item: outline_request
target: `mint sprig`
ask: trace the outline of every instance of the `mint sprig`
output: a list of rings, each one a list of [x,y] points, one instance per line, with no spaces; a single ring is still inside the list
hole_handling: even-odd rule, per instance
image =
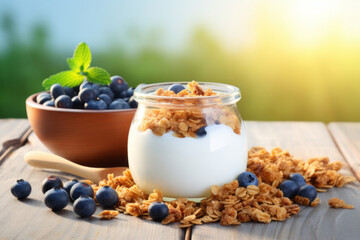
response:
[[[90,50],[86,43],[82,42],[77,45],[72,58],[68,58],[67,62],[71,70],[65,71],[52,75],[41,83],[47,91],[54,83],[58,83],[63,86],[72,87],[79,86],[86,76],[88,81],[99,84],[105,85],[111,82],[110,78],[110,74],[104,69],[99,67],[90,67],[91,61],[92,59]]]

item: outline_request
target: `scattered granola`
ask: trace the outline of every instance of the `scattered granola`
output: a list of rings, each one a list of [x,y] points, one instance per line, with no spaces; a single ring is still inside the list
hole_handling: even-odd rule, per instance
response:
[[[338,173],[342,166],[340,162],[329,162],[328,158],[313,158],[306,161],[296,160],[286,151],[276,148],[269,153],[263,148],[257,147],[249,150],[248,169],[257,175],[259,182],[259,186],[251,185],[246,188],[239,186],[237,179],[221,187],[215,185],[210,187],[211,196],[203,200],[198,204],[185,198],[179,198],[170,202],[165,202],[169,209],[169,215],[161,223],[168,224],[174,222],[180,222],[180,227],[187,227],[197,224],[210,223],[219,221],[221,225],[237,225],[251,221],[267,223],[274,221],[282,221],[300,212],[300,208],[298,204],[316,207],[321,200],[317,197],[311,204],[309,199],[298,196],[293,200],[283,196],[282,191],[276,187],[292,173],[297,172],[304,175],[307,182],[320,188],[341,187],[356,179]],[[91,184],[95,192],[102,186],[110,186],[115,189],[119,197],[119,201],[115,208],[116,211],[105,211],[100,214],[102,218],[110,219],[115,216],[113,212],[118,212],[151,220],[148,211],[149,205],[156,201],[164,201],[161,191],[156,189],[150,194],[145,193],[136,186],[129,170],[125,170],[122,176],[115,177],[110,173],[107,179],[100,181],[99,185]],[[333,207],[354,208],[342,200],[334,198],[329,200],[329,205]]]
[[[105,210],[98,215],[100,218],[101,219],[111,219],[116,217],[119,213],[119,211],[109,210]]]
[[[196,131],[202,127],[214,124],[224,124],[232,128],[236,134],[240,134],[240,130],[241,124],[235,112],[231,106],[220,107],[204,108],[172,109],[167,108],[157,109],[148,109],[146,110],[139,126],[139,131],[145,131],[149,129],[156,135],[161,136],[170,131],[174,131],[174,136],[182,138],[187,137],[196,137]],[[170,90],[165,90],[161,88],[156,91],[155,95],[160,96],[181,98],[184,97],[204,97],[218,95],[209,88],[204,91],[197,82],[193,81],[187,84],[187,88],[176,94]],[[183,103],[187,105],[201,106],[201,99],[197,98],[192,99],[188,99]],[[163,99],[159,101],[170,101],[169,99]],[[175,99],[171,101],[178,101],[180,100]]]
[[[336,208],[353,209],[354,207],[355,206],[346,203],[345,201],[338,198],[332,198],[328,200],[328,205],[331,207]]]

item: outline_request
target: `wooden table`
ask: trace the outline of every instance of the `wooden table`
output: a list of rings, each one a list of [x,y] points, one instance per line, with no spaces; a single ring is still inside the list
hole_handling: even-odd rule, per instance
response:
[[[273,222],[269,224],[255,223],[244,223],[238,226],[222,226],[218,223],[198,225],[188,229],[180,229],[178,223],[165,225],[121,214],[115,219],[107,221],[100,220],[95,216],[89,219],[80,219],[73,213],[71,203],[60,213],[55,213],[45,207],[41,190],[41,183],[44,178],[54,172],[36,169],[26,165],[23,159],[26,152],[33,150],[41,150],[48,151],[40,142],[35,134],[31,134],[28,143],[16,150],[0,163],[0,239],[194,239],[307,239],[360,239],[360,186],[359,182],[352,183],[343,188],[335,188],[318,195],[322,201],[317,208],[303,207],[299,214],[282,222]],[[269,149],[278,146],[289,151],[295,157],[305,159],[318,156],[329,156],[332,161],[339,160],[347,163],[341,173],[355,176],[360,180],[360,123],[331,123],[327,125],[320,122],[245,122],[248,135],[248,146],[263,146]],[[19,136],[29,125],[28,120],[0,120],[0,143]],[[32,192],[28,200],[19,201],[10,194],[10,187],[18,178],[24,178],[32,184]],[[326,201],[332,197],[338,197],[355,206],[355,209],[350,210],[329,208]],[[58,172],[54,173],[66,180],[72,176]],[[99,207],[96,213],[101,212]]]

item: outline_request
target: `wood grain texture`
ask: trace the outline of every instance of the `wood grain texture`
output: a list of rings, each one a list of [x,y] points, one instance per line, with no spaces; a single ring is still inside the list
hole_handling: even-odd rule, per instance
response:
[[[328,127],[332,135],[334,140],[338,146],[345,159],[354,173],[354,174],[360,181],[360,123],[347,122],[347,123],[341,122],[343,123],[334,123],[329,123]]]
[[[41,191],[41,183],[44,178],[51,174],[59,176],[65,181],[74,176],[54,171],[46,171],[33,168],[24,163],[24,156],[26,152],[33,150],[46,150],[33,133],[29,139],[29,143],[19,149],[8,158],[0,168],[0,210],[1,214],[0,221],[0,239],[184,239],[185,233],[185,229],[180,229],[179,224],[174,224],[167,226],[135,217],[119,214],[114,220],[101,220],[95,216],[102,211],[102,207],[98,207],[93,217],[89,219],[81,219],[73,212],[71,203],[61,211],[57,213],[53,212],[44,205],[43,200],[43,195]],[[10,192],[10,186],[20,178],[26,179],[32,186],[32,192],[28,199],[20,201],[13,197]]]
[[[192,228],[192,240],[205,239],[299,239],[337,239],[341,240],[354,239],[359,239],[360,233],[360,229],[359,225],[360,219],[360,186],[358,182],[350,184],[343,188],[330,189],[329,191],[318,195],[321,200],[320,204],[317,208],[303,207],[299,214],[282,222],[271,222],[270,224],[254,223],[244,223],[238,226],[222,226],[218,223],[199,225]],[[245,124],[248,136],[248,146],[264,146],[269,150],[277,146],[287,150],[296,157],[305,159],[318,156],[329,156],[331,161],[338,160],[345,161],[338,150],[329,133],[326,126],[322,123],[314,122],[246,122]],[[329,208],[327,201],[333,197],[338,197],[355,206],[354,210],[335,209]],[[346,166],[341,172],[350,175],[352,174]]]

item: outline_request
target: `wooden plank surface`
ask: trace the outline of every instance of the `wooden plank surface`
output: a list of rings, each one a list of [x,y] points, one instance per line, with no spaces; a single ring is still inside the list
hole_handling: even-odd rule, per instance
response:
[[[299,214],[288,219],[283,222],[271,222],[270,224],[254,223],[244,223],[238,226],[222,226],[218,223],[199,225],[192,228],[192,240],[205,239],[297,239],[338,239],[342,240],[353,239],[359,239],[360,233],[360,186],[358,182],[350,184],[343,188],[339,188],[331,189],[327,192],[318,194],[321,201],[320,205],[315,208],[307,207],[303,207]],[[329,156],[331,161],[338,160],[345,161],[332,139],[326,127],[323,123],[313,122],[246,122],[245,125],[248,136],[248,146],[264,146],[269,150],[278,146],[289,151],[293,155],[298,158],[306,159],[311,157],[324,156]],[[355,206],[355,209],[351,210],[329,208],[327,201],[333,197],[338,197]],[[345,174],[352,175],[347,166],[341,172]]]
[[[344,157],[354,173],[354,174],[360,181],[360,123],[349,122],[335,123],[329,123],[328,127],[333,138]]]
[[[44,178],[51,174],[59,176],[65,181],[73,176],[56,172],[35,169],[25,164],[23,159],[26,152],[33,150],[44,150],[44,146],[39,141],[35,134],[32,134],[29,139],[29,143],[19,149],[8,158],[0,168],[0,210],[1,214],[0,223],[0,239],[184,239],[185,230],[179,228],[179,224],[174,224],[166,226],[150,221],[143,220],[135,217],[119,214],[116,219],[110,220],[100,220],[95,216],[103,210],[99,206],[96,212],[92,218],[88,219],[81,219],[72,211],[72,204],[69,204],[65,209],[58,213],[54,213],[43,204],[43,195],[41,191],[41,183]],[[10,186],[20,178],[26,179],[32,186],[32,192],[28,200],[20,201],[13,197],[10,192]]]

